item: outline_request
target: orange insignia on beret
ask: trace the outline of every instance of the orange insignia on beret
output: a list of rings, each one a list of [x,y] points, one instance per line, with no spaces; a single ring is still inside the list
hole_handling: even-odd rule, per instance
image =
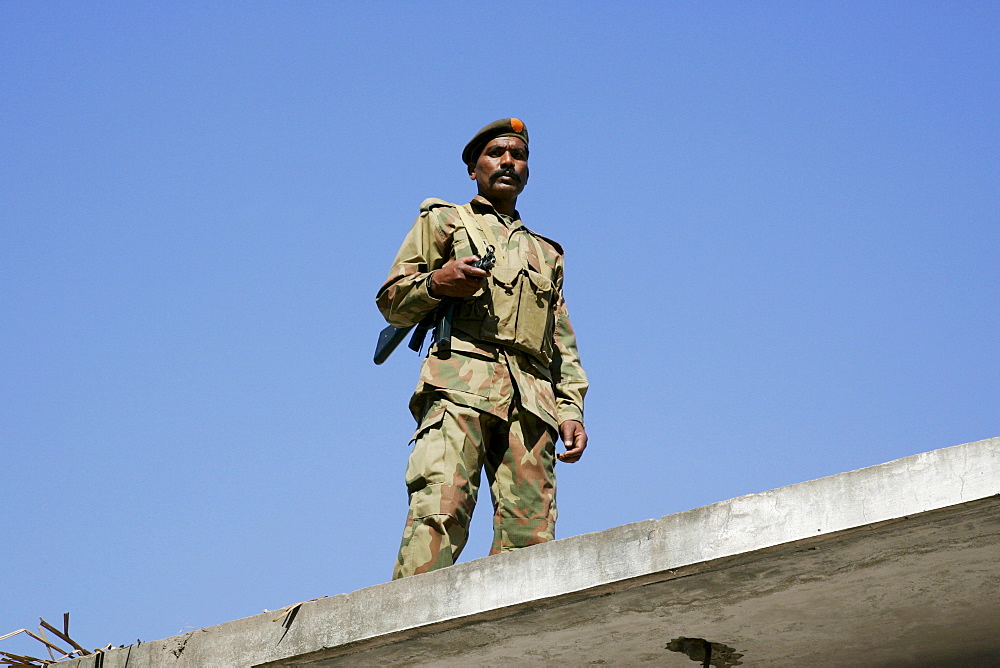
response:
[[[524,128],[524,124],[521,120],[516,118],[511,118],[510,123],[511,127],[514,132],[518,133],[522,132]]]

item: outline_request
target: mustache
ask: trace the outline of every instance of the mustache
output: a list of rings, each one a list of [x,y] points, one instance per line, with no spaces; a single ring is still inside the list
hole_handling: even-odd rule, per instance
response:
[[[491,182],[494,182],[500,178],[504,176],[510,177],[514,179],[517,183],[521,183],[521,178],[513,169],[505,168],[501,168],[496,171],[492,174],[490,178]]]

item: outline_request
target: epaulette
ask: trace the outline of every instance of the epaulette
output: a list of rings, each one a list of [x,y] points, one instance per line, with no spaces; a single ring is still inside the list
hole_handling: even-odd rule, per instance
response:
[[[556,249],[559,254],[564,256],[565,252],[563,248],[559,243],[554,240],[537,233],[530,229],[531,234],[549,243]]]
[[[452,207],[457,206],[453,204],[438,198],[427,198],[420,204],[420,212],[428,212],[433,208],[445,206],[446,207]]]

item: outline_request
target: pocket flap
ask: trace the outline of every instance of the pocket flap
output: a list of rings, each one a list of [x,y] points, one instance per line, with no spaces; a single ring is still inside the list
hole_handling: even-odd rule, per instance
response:
[[[553,284],[551,280],[543,275],[532,270],[528,270],[527,275],[531,284],[535,291],[541,294],[548,294],[553,288]]]
[[[490,276],[493,283],[499,286],[509,293],[517,283],[521,272],[520,269],[513,268],[496,267],[491,271]]]
[[[426,432],[436,427],[442,423],[445,415],[445,408],[442,401],[436,401],[422,418],[418,427],[409,441],[408,445],[412,445],[416,440]]]

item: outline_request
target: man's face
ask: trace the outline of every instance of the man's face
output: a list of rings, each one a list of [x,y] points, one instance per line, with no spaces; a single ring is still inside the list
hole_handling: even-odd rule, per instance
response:
[[[519,137],[500,137],[492,140],[485,146],[475,164],[470,171],[470,178],[477,181],[479,193],[491,201],[498,200],[509,200],[517,197],[523,191],[528,179],[528,152],[525,144]]]

